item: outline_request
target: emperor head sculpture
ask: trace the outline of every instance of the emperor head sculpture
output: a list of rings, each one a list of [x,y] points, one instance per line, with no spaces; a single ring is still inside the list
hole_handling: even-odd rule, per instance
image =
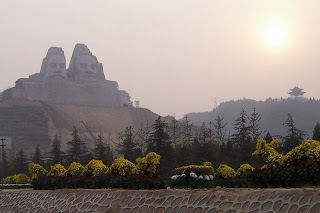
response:
[[[71,80],[76,82],[79,83],[87,83],[100,81],[104,81],[105,79],[103,72],[102,64],[98,62],[97,58],[93,55],[87,47],[86,45],[82,44],[76,44],[76,45],[71,58],[70,65],[67,72],[68,76]]]
[[[48,51],[46,56],[43,60],[41,68],[40,73],[43,77],[45,80],[50,79],[50,80],[57,79],[65,79],[67,78],[66,71],[66,60],[62,48],[56,47],[50,47]]]

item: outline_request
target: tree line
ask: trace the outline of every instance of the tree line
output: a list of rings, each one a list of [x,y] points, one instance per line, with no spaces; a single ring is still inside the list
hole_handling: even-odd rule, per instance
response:
[[[5,172],[5,176],[20,173],[27,173],[27,166],[30,161],[42,165],[46,168],[58,163],[66,166],[73,162],[78,162],[85,166],[92,159],[102,160],[105,165],[111,165],[113,161],[115,152],[121,155],[132,162],[137,158],[145,155],[150,152],[155,152],[161,156],[160,164],[158,168],[158,174],[163,177],[168,177],[171,175],[173,168],[185,165],[196,164],[201,164],[206,161],[211,162],[215,168],[223,163],[227,164],[234,168],[238,167],[244,163],[248,163],[257,168],[264,164],[261,160],[252,157],[252,153],[255,149],[255,145],[259,139],[264,139],[269,143],[273,138],[277,138],[281,140],[280,152],[284,154],[300,144],[305,138],[305,133],[297,128],[290,113],[287,114],[287,119],[283,124],[288,131],[286,136],[273,135],[268,131],[262,131],[259,124],[262,115],[254,110],[249,116],[243,108],[241,113],[234,121],[232,125],[234,130],[233,135],[226,131],[226,124],[223,118],[219,117],[208,124],[203,123],[200,127],[193,125],[186,115],[182,121],[178,121],[174,119],[167,123],[159,117],[152,125],[147,124],[138,128],[131,126],[126,127],[122,132],[118,133],[117,141],[112,143],[116,146],[112,146],[110,140],[105,140],[101,133],[96,137],[95,146],[92,150],[89,150],[87,145],[79,136],[77,128],[74,127],[72,134],[72,140],[67,142],[67,150],[61,151],[61,139],[56,135],[53,140],[50,150],[43,155],[38,145],[36,146],[35,151],[31,157],[27,158],[26,154],[21,150],[15,155],[4,156]],[[320,125],[318,122],[314,128],[313,139],[320,140]],[[116,147],[114,151],[112,147]]]

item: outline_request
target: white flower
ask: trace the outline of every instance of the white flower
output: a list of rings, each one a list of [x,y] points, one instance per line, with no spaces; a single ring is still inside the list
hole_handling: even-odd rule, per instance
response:
[[[185,174],[181,174],[181,177],[186,177],[186,175]]]
[[[209,175],[210,180],[213,180],[213,175]]]
[[[203,176],[201,175],[197,178],[202,179],[203,179]]]
[[[204,176],[205,180],[209,181],[210,179],[208,175],[206,175]]]
[[[172,180],[176,180],[177,179],[177,175],[173,175],[171,178]]]
[[[195,173],[191,172],[190,175],[190,177],[195,178],[197,178],[197,175]]]

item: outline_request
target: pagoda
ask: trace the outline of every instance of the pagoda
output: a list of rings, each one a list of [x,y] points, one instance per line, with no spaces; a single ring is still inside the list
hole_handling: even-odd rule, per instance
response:
[[[290,94],[291,97],[299,97],[304,96],[302,95],[307,92],[301,91],[304,90],[296,86],[292,89],[290,89],[291,91],[287,93]]]

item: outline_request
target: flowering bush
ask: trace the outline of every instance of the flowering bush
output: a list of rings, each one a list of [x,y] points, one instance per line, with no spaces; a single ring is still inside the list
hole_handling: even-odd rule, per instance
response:
[[[29,164],[29,172],[32,176],[32,179],[39,178],[41,178],[47,176],[48,172],[48,171],[41,166],[42,165],[36,164],[32,162],[32,163]]]
[[[198,175],[213,175],[213,177],[215,173],[211,163],[209,162],[204,162],[203,165],[192,165],[184,166],[176,168],[175,167],[175,172],[182,174],[180,173],[190,174],[192,172]]]
[[[16,183],[14,177],[12,176],[7,176],[4,180],[4,184],[15,184]]]
[[[69,177],[77,177],[81,176],[82,172],[83,172],[84,168],[80,163],[74,162],[72,163],[71,163],[69,167],[66,171],[65,175]]]
[[[289,152],[282,158],[280,163],[283,165],[286,165],[292,163],[296,165],[300,162],[303,161],[309,161],[307,160],[314,161],[319,161],[320,159],[320,142],[315,140],[305,140],[301,145],[296,147]]]
[[[128,160],[122,157],[117,159],[116,159],[112,165],[110,166],[110,170],[109,172],[114,175],[118,175],[123,176],[127,174],[130,174],[132,170],[135,166],[133,163]]]
[[[229,166],[225,164],[221,164],[217,170],[219,176],[223,178],[234,178],[236,174],[235,170]]]
[[[280,164],[282,157],[282,155],[276,151],[276,147],[277,149],[279,146],[279,141],[276,139],[268,143],[264,140],[259,140],[256,145],[256,149],[253,153],[252,155],[257,157],[259,156],[263,158],[265,160],[266,164],[267,167],[277,165],[275,164]]]
[[[103,164],[102,160],[98,160],[92,159],[84,168],[82,174],[84,176],[96,176],[100,175],[105,174],[108,172],[108,167]]]
[[[25,174],[16,174],[18,175],[14,175],[13,178],[16,184],[26,184],[30,183],[30,178]]]
[[[66,170],[64,166],[60,164],[56,164],[52,166],[50,166],[50,170],[47,175],[47,176],[56,177],[54,176],[60,177],[64,176],[66,172]]]
[[[247,171],[247,170],[251,170],[251,171],[255,168],[250,165],[251,164],[245,163],[247,164],[243,164],[237,169],[236,176],[237,177],[241,178],[245,177],[245,175]]]
[[[146,157],[136,159],[137,164],[136,165],[132,170],[132,174],[141,175],[151,176],[155,174],[156,172],[156,165],[160,164],[160,158],[162,157],[154,152],[151,152],[147,154]]]
[[[93,177],[98,177],[96,176],[107,174],[109,170],[107,166],[102,163],[102,161],[96,164],[95,165],[94,169],[92,175],[93,173]]]

